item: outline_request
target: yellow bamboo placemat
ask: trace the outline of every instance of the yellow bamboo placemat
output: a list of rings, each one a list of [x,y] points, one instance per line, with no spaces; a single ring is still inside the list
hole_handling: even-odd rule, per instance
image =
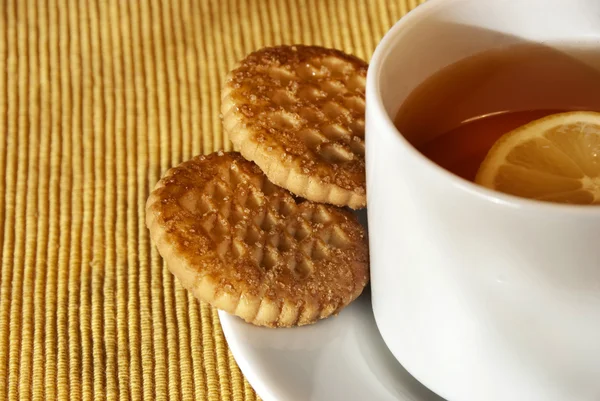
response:
[[[144,204],[150,189],[167,168],[200,153],[231,147],[222,133],[219,117],[219,91],[224,75],[245,53],[266,45],[282,43],[319,44],[342,49],[368,59],[379,39],[395,21],[421,1],[413,0],[139,0],[0,0],[0,400],[110,399],[253,400],[258,398],[241,374],[225,342],[216,312],[189,296],[170,275],[149,239],[144,223]]]

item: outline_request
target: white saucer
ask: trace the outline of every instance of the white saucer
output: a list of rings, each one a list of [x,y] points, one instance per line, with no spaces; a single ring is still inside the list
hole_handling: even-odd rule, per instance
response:
[[[360,297],[338,315],[309,326],[286,329],[272,329],[253,326],[236,317],[220,311],[219,315],[225,336],[232,352],[243,373],[261,398],[266,401],[308,400],[317,401],[355,400],[360,401],[398,400],[405,401],[444,401],[416,381],[395,359],[388,350],[379,333],[371,310],[370,293],[368,289]]]

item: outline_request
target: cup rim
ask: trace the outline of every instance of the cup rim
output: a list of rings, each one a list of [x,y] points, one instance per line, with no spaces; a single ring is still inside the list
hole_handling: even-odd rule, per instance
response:
[[[396,127],[390,116],[385,109],[381,95],[380,78],[380,70],[385,61],[387,52],[392,46],[393,40],[403,31],[420,20],[437,7],[450,0],[429,0],[410,11],[394,24],[377,45],[370,62],[367,77],[366,87],[367,95],[367,107],[376,112],[376,118],[384,124],[385,129],[380,131],[377,135],[385,135],[399,146],[405,148],[407,155],[421,168],[426,169],[439,179],[447,180],[452,186],[481,200],[522,210],[535,213],[550,213],[566,215],[574,214],[593,217],[600,217],[600,205],[588,205],[556,203],[526,198],[500,192],[483,187],[456,175],[441,167],[418,151],[402,134]]]

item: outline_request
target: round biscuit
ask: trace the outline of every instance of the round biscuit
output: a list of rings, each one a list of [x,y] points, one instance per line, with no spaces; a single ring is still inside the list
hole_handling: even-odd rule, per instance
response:
[[[359,209],[366,206],[364,142],[365,82],[368,64],[362,60],[337,50],[314,46],[295,45],[264,48],[250,54],[229,74],[222,92],[222,111],[224,128],[235,148],[247,159],[256,163],[272,182],[308,200]]]
[[[361,294],[369,278],[367,234],[352,212],[333,206],[297,200],[287,191],[272,184],[257,166],[234,152],[220,152],[205,156],[198,156],[169,170],[149,196],[146,206],[146,221],[151,237],[172,273],[198,298],[256,325],[275,327],[285,327],[308,324],[337,313]]]

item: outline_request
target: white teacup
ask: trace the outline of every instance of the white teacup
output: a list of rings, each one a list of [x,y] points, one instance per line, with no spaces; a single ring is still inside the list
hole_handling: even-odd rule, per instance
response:
[[[398,22],[383,39],[372,58],[367,80],[366,153],[373,309],[377,325],[389,349],[411,374],[432,390],[450,401],[600,401],[600,207],[591,206],[570,206],[528,200],[490,191],[451,174],[421,155],[395,127],[392,119],[407,96],[424,80],[447,65],[481,51],[523,42],[538,42],[548,46],[566,42],[600,48],[600,0],[429,0]],[[521,106],[526,110],[547,106],[526,98]]]

